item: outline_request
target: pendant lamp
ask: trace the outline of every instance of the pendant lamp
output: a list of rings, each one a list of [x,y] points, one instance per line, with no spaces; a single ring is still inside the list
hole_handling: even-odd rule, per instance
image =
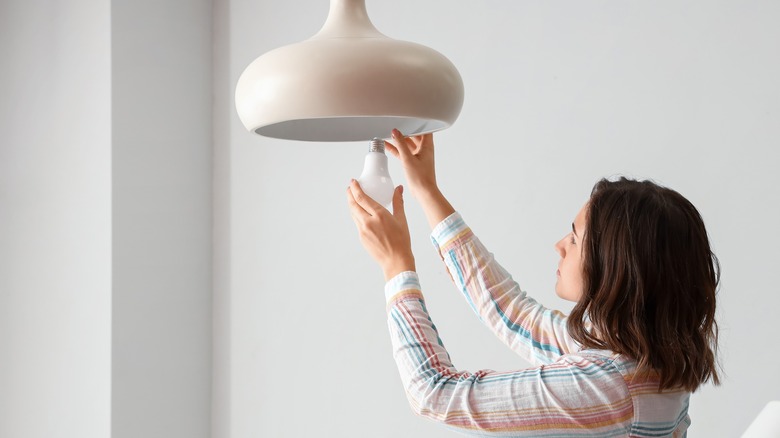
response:
[[[308,40],[276,49],[262,55],[248,66],[238,80],[235,97],[237,112],[243,124],[249,131],[268,137],[293,140],[326,142],[345,141],[364,141],[375,137],[386,138],[394,127],[407,135],[421,134],[448,128],[457,118],[463,105],[463,82],[455,66],[439,52],[418,44],[389,38],[378,31],[368,17],[364,0],[331,0],[328,18],[320,31]]]

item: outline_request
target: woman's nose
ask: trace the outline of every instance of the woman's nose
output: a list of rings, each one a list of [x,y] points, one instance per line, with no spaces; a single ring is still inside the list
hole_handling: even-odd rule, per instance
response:
[[[562,257],[566,256],[565,255],[565,247],[563,243],[564,239],[560,239],[554,246],[556,252]]]

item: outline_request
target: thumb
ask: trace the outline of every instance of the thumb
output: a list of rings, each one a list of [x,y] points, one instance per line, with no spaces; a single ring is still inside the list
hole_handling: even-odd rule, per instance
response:
[[[404,204],[403,195],[403,186],[399,185],[394,191],[393,200],[393,216],[405,218]]]

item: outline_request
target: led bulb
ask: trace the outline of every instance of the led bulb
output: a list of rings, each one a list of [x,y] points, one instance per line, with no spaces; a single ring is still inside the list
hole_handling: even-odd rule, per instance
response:
[[[390,210],[392,206],[392,200],[395,187],[388,171],[388,159],[385,153],[384,140],[379,138],[373,138],[369,144],[369,151],[365,158],[363,171],[358,180],[361,187],[364,192],[378,203]]]

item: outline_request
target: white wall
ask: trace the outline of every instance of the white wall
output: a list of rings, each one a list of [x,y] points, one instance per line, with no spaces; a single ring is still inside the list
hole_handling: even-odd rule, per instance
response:
[[[17,0],[0,3],[0,209],[0,438],[97,438],[101,437],[192,438],[209,436],[211,399],[211,50],[211,1],[158,1],[70,2]]]
[[[213,293],[212,308],[213,339],[212,348],[212,384],[211,437],[229,437],[231,428],[231,353],[232,349],[231,334],[230,303],[232,278],[230,249],[232,245],[231,232],[231,152],[232,124],[234,103],[233,98],[230,61],[231,57],[230,40],[230,1],[215,0],[213,4],[212,26],[213,64],[212,68],[213,80],[213,118],[212,122],[213,136],[213,184],[212,188],[213,204],[212,289]]]
[[[111,285],[111,190],[110,11],[107,2],[93,0],[67,6],[45,1],[0,1],[0,201],[0,389],[0,438],[105,437],[110,433]]]
[[[113,150],[112,187],[113,237],[112,438],[191,438],[210,436],[211,383],[211,134],[211,63],[211,0],[134,0],[112,2],[112,146]]]
[[[389,36],[419,42],[441,51],[455,63],[465,80],[466,98],[463,113],[455,126],[437,135],[439,184],[486,244],[525,287],[544,304],[565,310],[572,308],[552,293],[557,258],[552,246],[564,233],[597,178],[617,174],[653,178],[684,193],[702,212],[723,267],[719,314],[724,385],[704,388],[693,397],[691,436],[738,436],[768,400],[780,398],[779,352],[774,346],[778,331],[773,316],[780,303],[773,274],[780,260],[772,240],[780,208],[777,143],[780,139],[780,26],[780,4],[771,1],[551,2],[457,2],[433,0],[391,2],[367,1],[369,13],[377,27]],[[219,153],[230,171],[218,184],[230,194],[223,218],[230,223],[224,281],[219,300],[226,308],[228,341],[218,339],[229,358],[215,361],[215,381],[221,382],[217,402],[231,407],[215,413],[214,421],[224,425],[214,437],[299,436],[374,436],[450,436],[448,431],[410,414],[391,355],[386,329],[381,273],[361,249],[343,197],[349,178],[359,174],[366,145],[302,143],[267,139],[245,133],[232,107],[228,143]],[[422,282],[432,316],[459,369],[511,369],[526,366],[484,331],[454,288],[428,242],[428,228],[418,207],[410,200],[407,207]],[[216,37],[229,46],[229,69],[216,85],[218,99],[228,99],[243,68],[265,51],[307,38],[318,30],[328,10],[327,1],[263,2],[252,0],[221,0],[229,22]],[[397,183],[403,183],[397,162],[391,164]]]

